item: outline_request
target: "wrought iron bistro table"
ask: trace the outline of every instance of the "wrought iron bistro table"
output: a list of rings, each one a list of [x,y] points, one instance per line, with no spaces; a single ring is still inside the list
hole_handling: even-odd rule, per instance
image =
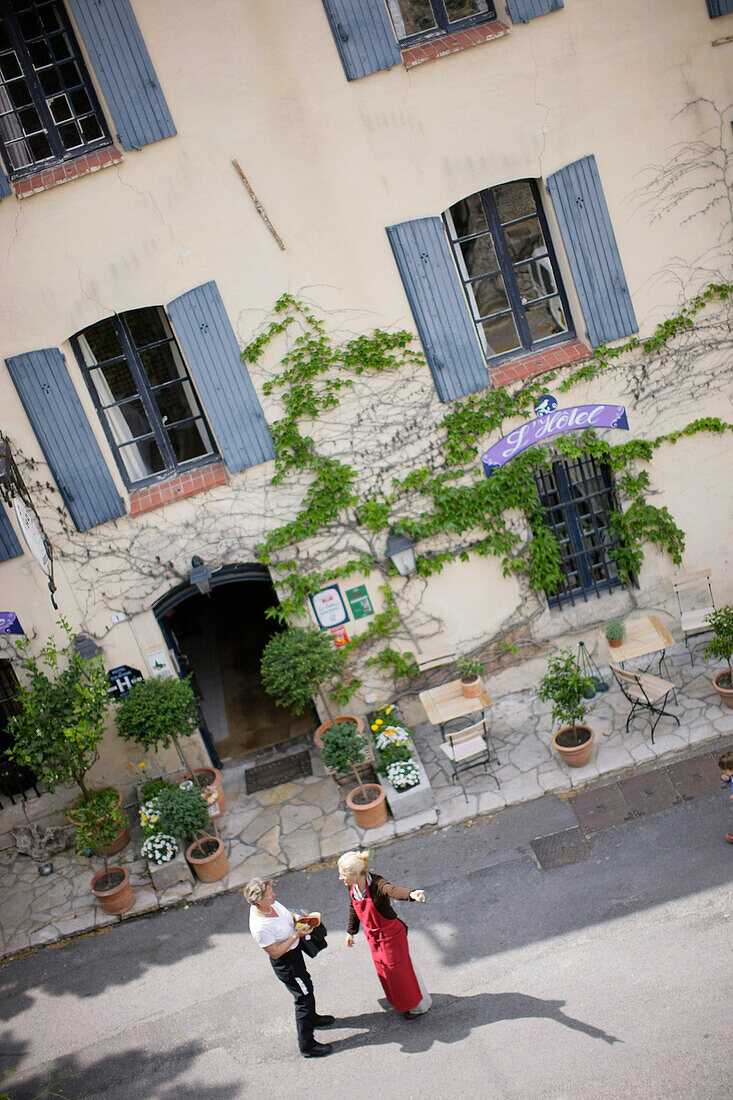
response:
[[[492,699],[486,691],[482,691],[480,695],[472,698],[466,697],[463,693],[460,679],[456,679],[434,688],[419,693],[418,697],[431,724],[439,726],[444,737],[444,726],[449,722],[459,718],[466,717],[479,711],[483,712],[492,705]]]
[[[626,632],[622,645],[612,648],[601,630],[600,635],[606,659],[614,663],[624,665],[627,661],[646,656],[652,657],[643,671],[647,671],[653,662],[653,655],[659,653],[658,666],[660,676],[663,664],[666,676],[668,676],[665,660],[666,649],[674,644],[674,639],[657,615],[652,614],[642,618],[624,621]]]

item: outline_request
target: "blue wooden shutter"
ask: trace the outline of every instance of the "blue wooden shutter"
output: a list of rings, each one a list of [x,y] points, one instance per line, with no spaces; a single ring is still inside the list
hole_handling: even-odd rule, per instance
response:
[[[166,307],[202,401],[206,414],[219,444],[220,452],[230,471],[235,472],[274,458],[275,451],[267,423],[245,364],[241,359],[239,345],[216,284],[212,281],[195,288],[177,298]]]
[[[7,177],[0,166],[0,201],[11,194],[11,189]]]
[[[559,9],[564,6],[564,0],[507,0],[507,11],[513,23],[527,22],[537,17]]]
[[[83,531],[125,514],[125,509],[70,378],[61,352],[56,348],[47,348],[6,359],[8,370],[66,505],[78,530]]]
[[[2,504],[0,504],[0,563],[22,555],[23,550],[17,537],[7,514]]]
[[[602,343],[622,338],[639,331],[594,155],[590,155],[566,166],[548,178],[547,185],[551,196],[591,342],[594,347]]]
[[[354,80],[383,69],[388,69],[401,62],[401,56],[384,0],[324,0],[324,5],[342,63],[348,80]]]
[[[715,18],[733,12],[733,0],[707,0],[707,6],[710,18]]]
[[[174,135],[176,130],[129,0],[68,0],[117,129],[118,138],[124,149],[133,149]]]
[[[428,217],[387,227],[387,232],[441,402],[450,401],[485,387],[489,383],[488,370],[480,345],[450,244],[441,217]]]

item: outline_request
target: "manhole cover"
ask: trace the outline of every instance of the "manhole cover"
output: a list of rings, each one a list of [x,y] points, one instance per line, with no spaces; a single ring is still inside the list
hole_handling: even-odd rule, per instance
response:
[[[260,765],[245,770],[245,783],[247,794],[252,794],[258,791],[265,790],[299,777],[312,775],[312,766],[309,752],[306,750]]]
[[[590,857],[592,853],[590,846],[579,827],[573,827],[563,831],[537,838],[531,841],[531,845],[541,869],[548,870],[581,861]]]

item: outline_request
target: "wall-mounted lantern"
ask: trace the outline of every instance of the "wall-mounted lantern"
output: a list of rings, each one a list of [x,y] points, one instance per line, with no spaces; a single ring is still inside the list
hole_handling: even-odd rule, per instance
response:
[[[407,536],[391,530],[387,538],[386,551],[387,555],[392,561],[400,576],[406,576],[416,571],[416,562],[414,550],[414,544]]]
[[[204,563],[203,559],[199,555],[194,555],[191,560],[192,569],[189,575],[189,583],[197,588],[202,595],[210,595],[212,587],[211,584],[212,569]]]

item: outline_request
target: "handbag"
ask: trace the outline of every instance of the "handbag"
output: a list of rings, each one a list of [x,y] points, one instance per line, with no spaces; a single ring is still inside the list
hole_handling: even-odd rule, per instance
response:
[[[302,949],[305,954],[312,958],[314,957],[327,947],[327,929],[321,920],[321,923],[314,928],[308,936],[304,937],[299,941]]]

